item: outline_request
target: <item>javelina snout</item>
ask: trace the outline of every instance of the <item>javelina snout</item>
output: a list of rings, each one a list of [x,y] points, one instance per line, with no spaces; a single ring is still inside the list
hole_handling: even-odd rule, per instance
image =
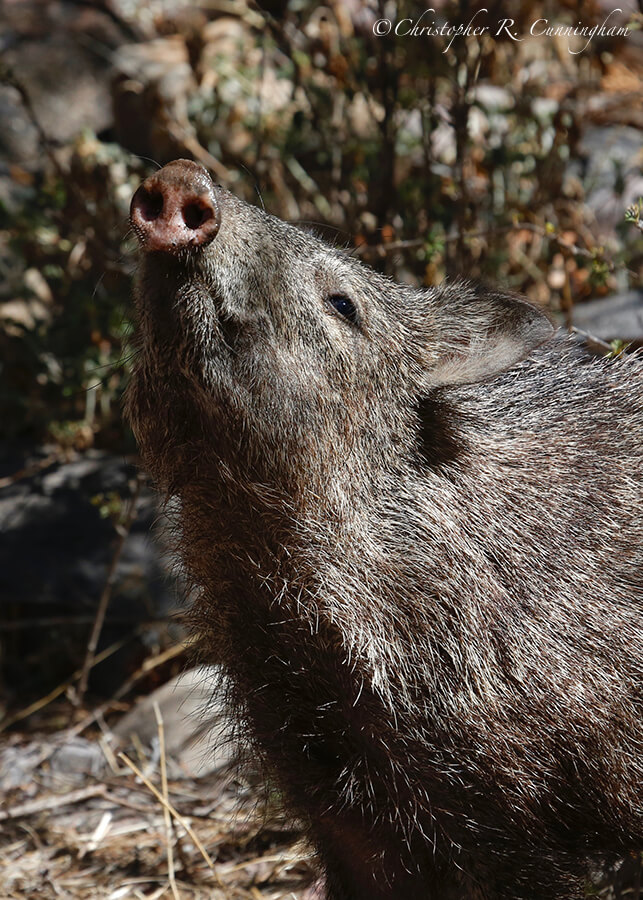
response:
[[[167,166],[158,173],[149,177],[137,190],[132,200],[130,213],[132,226],[139,240],[148,252],[155,251],[176,254],[186,249],[206,246],[216,235],[221,221],[213,183],[205,170],[197,164],[183,160]]]
[[[592,361],[568,338],[554,338],[548,320],[525,300],[462,282],[424,291],[394,283],[312,236],[246,204],[213,183],[200,165],[178,160],[153,175],[134,197],[131,220],[143,250],[136,288],[140,346],[126,407],[145,462],[178,511],[182,561],[197,593],[192,609],[206,648],[224,662],[233,691],[233,711],[280,781],[287,804],[304,822],[320,859],[330,900],[464,900],[538,900],[580,897],[587,860],[643,847],[643,513],[641,496],[643,397],[640,360]]]

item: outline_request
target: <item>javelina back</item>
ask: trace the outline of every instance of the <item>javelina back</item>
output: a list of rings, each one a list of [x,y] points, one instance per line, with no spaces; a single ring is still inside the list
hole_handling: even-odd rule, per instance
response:
[[[424,291],[393,283],[333,247],[234,198],[195,163],[177,160],[147,179],[133,198],[131,217],[143,251],[137,286],[140,346],[126,408],[145,461],[163,491],[178,501],[183,562],[199,593],[194,607],[208,646],[223,660],[234,687],[236,711],[277,775],[290,808],[302,818],[321,860],[327,896],[333,900],[485,898],[568,898],[582,896],[586,862],[643,847],[643,505],[641,497],[643,397],[640,360],[592,361],[567,338],[550,339],[552,328],[543,314],[518,298],[458,283]]]

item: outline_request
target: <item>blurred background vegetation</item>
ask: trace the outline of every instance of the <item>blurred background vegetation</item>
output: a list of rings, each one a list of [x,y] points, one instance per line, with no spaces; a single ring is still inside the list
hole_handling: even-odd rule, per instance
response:
[[[422,22],[490,24],[489,34],[466,38],[373,34],[377,20],[419,19],[424,7],[401,2],[270,0],[261,7],[249,0],[52,2],[45,0],[4,0],[0,37],[3,46],[0,151],[0,419],[4,436],[65,447],[133,448],[121,422],[119,405],[131,353],[130,280],[135,263],[127,219],[129,198],[140,180],[157,166],[179,156],[201,160],[228,189],[284,218],[306,224],[340,245],[355,246],[366,261],[402,280],[431,285],[457,273],[494,281],[521,292],[573,324],[575,308],[588,300],[640,287],[643,262],[641,231],[643,92],[642,12],[628,5],[607,24],[628,24],[628,36],[530,36],[531,24],[544,17],[552,25],[601,24],[613,8],[606,2],[434,3]],[[517,40],[495,30],[508,17]]]

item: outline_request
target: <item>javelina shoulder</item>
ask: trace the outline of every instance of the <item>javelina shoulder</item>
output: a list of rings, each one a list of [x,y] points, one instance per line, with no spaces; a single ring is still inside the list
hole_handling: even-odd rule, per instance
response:
[[[221,188],[195,163],[177,160],[147,179],[133,198],[131,220],[142,250],[136,289],[140,346],[127,397],[127,410],[145,462],[163,492],[177,500],[183,564],[198,593],[193,608],[206,647],[222,658],[233,688],[235,713],[276,774],[290,809],[302,819],[320,859],[328,900],[579,898],[588,862],[643,848],[643,503],[641,494],[643,399],[641,359],[591,359],[567,337],[555,337],[545,316],[522,299],[459,281],[426,291],[395,283],[321,241],[246,204]]]

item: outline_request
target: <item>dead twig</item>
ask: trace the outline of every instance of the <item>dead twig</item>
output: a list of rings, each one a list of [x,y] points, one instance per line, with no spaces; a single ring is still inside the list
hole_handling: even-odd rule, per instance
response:
[[[77,724],[69,728],[65,733],[65,740],[80,734],[91,725],[111,707],[113,703],[125,696],[135,685],[139,681],[160,665],[186,652],[186,646],[182,644],[175,644],[154,657],[146,659],[136,672],[125,681],[112,697],[96,708]]]
[[[122,752],[117,755],[135,774],[153,794],[160,803],[167,809],[174,819],[189,835],[206,863],[212,872],[219,886],[223,887],[221,880],[212,860],[197,835],[191,826],[163,796],[161,792],[149,781],[141,771],[129,758],[125,753]]]
[[[180,895],[177,887],[174,867],[172,819],[169,810],[169,796],[168,791],[164,724],[159,705],[155,700],[153,707],[156,720],[159,740],[160,767],[161,777],[161,788],[164,801],[163,811],[164,815],[168,868],[168,878],[174,900],[180,900]]]
[[[71,686],[80,676],[82,670],[77,670],[71,677],[67,679],[46,695],[35,701],[27,707],[1,722],[0,725],[0,734],[19,721],[27,718],[45,707],[67,691]],[[132,635],[111,645],[94,657],[92,665],[97,665],[105,660],[115,653],[128,643],[135,636]]]
[[[116,526],[118,537],[116,547],[114,551],[96,613],[92,630],[89,639],[75,699],[75,706],[80,707],[87,689],[89,673],[94,664],[97,646],[111,596],[117,569],[124,545],[134,523],[137,512],[137,504],[144,479],[141,474],[137,472],[134,491],[129,501],[128,509],[123,521]]]
[[[626,267],[622,267],[601,253],[566,240],[549,227],[529,222],[520,221],[505,225],[465,232],[456,232],[439,238],[445,244],[478,238],[488,237],[512,231],[526,230],[555,241],[558,246],[575,255],[592,260],[601,259],[611,273],[619,267],[636,278],[638,274]],[[403,250],[416,249],[423,247],[428,243],[428,237],[375,244],[362,244],[353,251],[359,256],[377,255],[381,258],[391,253]]]
[[[607,342],[588,332],[574,326],[569,329],[571,333],[579,335],[590,347],[601,353],[609,353],[613,351],[613,347]]]
[[[7,810],[0,810],[0,821],[29,816],[56,809],[60,807],[83,802],[90,798],[101,797],[108,799],[104,785],[94,785],[66,793],[61,795],[56,795],[18,805]]]
[[[55,463],[60,461],[66,456],[60,450],[56,450],[45,458],[30,464],[26,466],[9,476],[0,478],[0,489],[5,488],[23,479],[31,476],[48,468]]]

